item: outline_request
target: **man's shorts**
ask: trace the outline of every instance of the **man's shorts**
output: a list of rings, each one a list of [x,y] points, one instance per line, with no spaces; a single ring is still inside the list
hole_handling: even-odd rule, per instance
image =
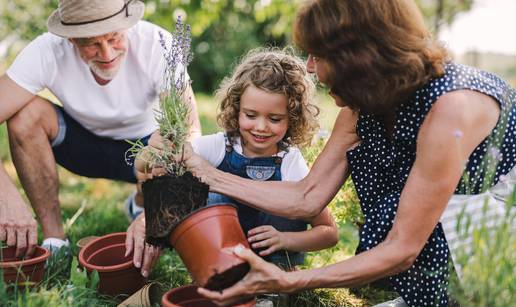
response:
[[[136,179],[134,167],[134,159],[126,156],[127,150],[133,146],[125,140],[116,140],[109,138],[98,136],[89,131],[66,113],[62,107],[55,105],[58,121],[59,129],[58,134],[51,144],[56,162],[60,165],[73,173],[82,176],[93,178],[101,178],[124,181],[132,183],[136,183]],[[146,145],[151,135],[139,139]]]

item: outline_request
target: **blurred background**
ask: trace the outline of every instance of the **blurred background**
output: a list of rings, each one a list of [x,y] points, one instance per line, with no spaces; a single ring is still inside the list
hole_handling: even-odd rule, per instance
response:
[[[237,59],[250,49],[259,46],[284,46],[291,43],[291,26],[297,9],[302,0],[146,0],[145,19],[170,30],[177,15],[183,15],[192,28],[194,59],[189,69],[195,91],[211,94],[224,76],[228,75]],[[428,26],[450,49],[455,60],[491,71],[516,84],[516,39],[511,38],[511,29],[516,29],[516,19],[513,15],[516,10],[516,0],[416,0],[423,12]],[[18,52],[33,38],[46,31],[46,18],[57,6],[57,0],[0,0],[0,73],[5,70]]]
[[[285,46],[291,44],[291,28],[296,11],[302,0],[146,0],[145,19],[171,31],[177,15],[181,15],[192,28],[192,48],[195,58],[188,68],[197,98],[203,133],[208,134],[219,130],[215,120],[217,103],[211,95],[223,77],[229,75],[235,63],[250,49],[260,46]],[[452,57],[458,62],[479,67],[496,73],[516,86],[516,40],[510,36],[516,27],[516,0],[415,0],[422,9],[428,28],[450,49]],[[132,185],[100,179],[93,180],[73,175],[62,168],[58,168],[61,186],[59,195],[66,231],[72,243],[88,235],[101,235],[112,232],[125,231],[128,225],[122,210],[124,199],[134,190]],[[514,243],[502,244],[495,240],[484,240],[478,245],[485,249],[478,252],[484,257],[472,268],[471,278],[452,283],[452,294],[462,306],[514,306],[514,291],[506,290],[514,288],[514,256]],[[116,306],[116,301],[106,301],[85,285],[86,279],[74,273],[76,264],[71,267],[56,262],[48,271],[52,273],[41,288],[27,293],[7,291],[0,280],[0,306]],[[19,52],[32,39],[46,31],[46,19],[57,6],[58,0],[0,0],[0,75],[6,70]],[[362,215],[352,183],[348,181],[328,206],[339,225],[340,237],[338,245],[328,250],[309,254],[304,268],[316,267],[346,259],[352,255],[358,242],[357,225],[362,223]],[[369,306],[399,296],[380,285],[356,289],[328,289],[302,292],[297,296],[295,306]],[[162,256],[150,279],[170,287],[179,286],[190,282],[187,272],[175,253],[167,251]],[[321,108],[321,137],[326,137],[333,124],[338,109],[322,90],[317,99]],[[0,124],[0,160],[25,198],[9,155],[9,146],[5,124]],[[320,140],[302,153],[311,164],[324,145],[324,140]],[[45,98],[54,99],[49,91],[41,93]],[[503,238],[514,238],[508,230]]]

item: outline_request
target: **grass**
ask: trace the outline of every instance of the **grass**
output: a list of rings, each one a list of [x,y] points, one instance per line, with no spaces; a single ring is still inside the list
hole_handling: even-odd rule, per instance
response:
[[[60,199],[63,219],[67,234],[73,246],[73,256],[77,255],[75,244],[82,236],[99,235],[126,230],[129,224],[123,213],[123,201],[134,190],[132,185],[100,179],[89,179],[74,175],[59,167],[60,187]],[[123,298],[109,298],[99,296],[95,289],[95,284],[88,280],[83,273],[77,272],[76,261],[71,264],[63,259],[59,259],[47,269],[48,276],[40,287],[31,291],[19,291],[5,286],[0,280],[0,306],[116,306]],[[357,244],[357,233],[355,225],[361,218],[357,200],[352,185],[348,181],[329,206],[339,223],[340,240],[337,246],[320,252],[307,254],[306,268],[321,266],[345,259],[352,255]],[[307,291],[299,293],[295,299],[295,306],[367,306],[396,297],[394,293],[368,288],[358,290],[338,289]],[[190,277],[175,251],[165,251],[151,274],[150,279],[160,282],[165,289],[191,283]],[[217,105],[209,95],[196,95],[204,135],[219,131],[215,121]],[[17,177],[9,156],[8,142],[5,125],[0,125],[0,156],[7,171],[14,181]],[[327,99],[322,99],[322,129],[330,130],[337,113],[337,108]],[[312,162],[322,147],[322,142],[305,152],[306,159]],[[77,218],[73,219],[78,211],[82,211]],[[43,239],[40,234],[39,243]],[[18,187],[20,182],[15,181]],[[20,191],[25,198],[23,190]]]
[[[516,214],[516,187],[509,196],[507,201],[505,213],[496,217],[491,215],[489,219],[484,217],[473,224],[471,216],[464,215],[457,222],[458,236],[470,237],[474,240],[470,246],[466,245],[458,249],[456,262],[459,266],[463,268],[461,280],[454,276],[450,288],[456,301],[462,306],[491,306],[496,307],[513,306],[516,299],[516,276],[513,271],[516,266],[516,255],[514,251],[516,247],[516,239],[514,235]],[[497,218],[497,224],[493,227],[492,222]],[[485,203],[483,210],[488,209]]]

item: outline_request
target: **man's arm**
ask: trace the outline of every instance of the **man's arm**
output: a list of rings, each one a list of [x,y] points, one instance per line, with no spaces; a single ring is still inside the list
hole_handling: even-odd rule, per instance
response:
[[[186,100],[184,100],[190,102],[190,111],[189,115],[190,117],[189,119],[191,124],[190,127],[189,141],[193,140],[192,139],[202,135],[201,126],[199,118],[197,105],[195,97],[193,90],[191,86],[188,86],[187,91],[186,89],[185,96]]]
[[[30,100],[34,98],[33,94],[21,87],[4,74],[0,78],[0,125],[6,121],[11,118],[14,114],[23,108]]]
[[[8,246],[17,246],[16,256],[21,256],[24,252],[28,255],[32,254],[37,243],[37,224],[29,209],[6,172],[2,162],[0,165],[0,241],[7,241]],[[0,79],[0,125],[8,120],[28,103],[35,96],[18,85],[7,76],[3,75]]]

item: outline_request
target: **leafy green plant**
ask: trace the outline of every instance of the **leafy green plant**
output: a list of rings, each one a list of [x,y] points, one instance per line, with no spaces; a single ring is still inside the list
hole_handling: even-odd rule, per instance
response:
[[[184,144],[189,133],[190,124],[189,119],[190,110],[188,101],[189,97],[187,90],[190,84],[186,77],[186,69],[192,58],[192,54],[190,50],[191,38],[190,29],[189,25],[183,24],[181,20],[181,16],[178,16],[176,24],[175,30],[172,34],[172,42],[168,45],[162,32],[160,35],[160,43],[164,51],[165,64],[165,69],[163,75],[163,80],[159,96],[159,101],[160,109],[155,111],[156,115],[155,117],[159,127],[158,130],[166,146],[160,151],[154,151],[147,148],[140,142],[129,142],[133,145],[129,152],[129,157],[138,157],[147,163],[149,168],[158,167],[164,168],[168,174],[180,176],[186,172],[186,168],[183,164],[180,158],[178,162],[174,157],[180,157],[184,149]]]
[[[363,222],[363,217],[358,198],[352,181],[349,178],[339,190],[337,194],[328,206],[340,229],[345,224],[361,225]],[[320,153],[323,149],[326,143],[326,138],[319,138],[309,147],[303,149],[303,154],[309,166],[311,167]]]
[[[463,238],[472,238],[471,243],[460,247],[457,253],[456,265],[461,266],[461,274],[460,279],[456,274],[452,279],[450,288],[452,296],[461,306],[493,306],[497,307],[508,306],[513,306],[516,299],[516,278],[514,271],[516,264],[516,240],[514,236],[516,212],[513,207],[516,202],[516,186],[506,201],[505,216],[494,216],[487,213],[487,201],[484,205],[482,217],[475,223],[470,215],[462,213],[457,222],[458,234]]]

